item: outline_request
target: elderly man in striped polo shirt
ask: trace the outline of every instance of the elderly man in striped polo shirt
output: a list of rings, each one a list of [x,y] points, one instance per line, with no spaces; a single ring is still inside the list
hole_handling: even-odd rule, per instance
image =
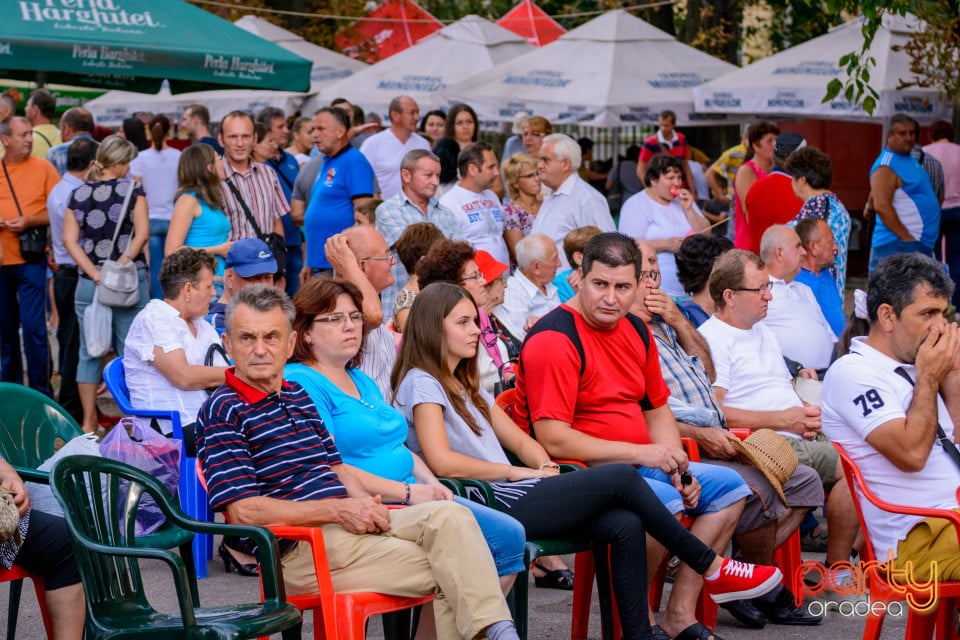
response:
[[[227,306],[225,344],[235,366],[226,372],[226,380],[203,405],[197,423],[198,456],[208,482],[209,498],[213,510],[226,511],[232,522],[247,524],[280,524],[322,527],[333,587],[345,591],[373,591],[405,597],[439,593],[435,601],[437,637],[470,639],[483,635],[491,640],[519,640],[500,588],[492,556],[470,511],[450,500],[442,489],[423,484],[407,484],[387,480],[344,464],[312,401],[300,385],[282,380],[283,368],[294,347],[294,307],[283,291],[266,285],[255,285],[242,289]],[[311,551],[305,543],[286,549],[282,558],[284,581],[289,595],[318,591]],[[409,504],[408,508],[388,511],[382,502]]]

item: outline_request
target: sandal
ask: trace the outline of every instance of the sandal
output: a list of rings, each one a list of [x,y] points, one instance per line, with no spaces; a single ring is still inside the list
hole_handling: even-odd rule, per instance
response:
[[[672,640],[669,634],[659,625],[652,625],[650,629],[651,633],[650,635],[653,640]]]
[[[544,572],[544,576],[534,577],[535,586],[539,588],[547,588],[563,590],[573,590],[574,586],[574,578],[573,573],[570,569],[550,570],[535,562],[534,567]]]
[[[826,552],[828,543],[828,529],[821,524],[801,536],[801,550],[811,552]]]
[[[674,640],[711,640],[724,640],[708,627],[700,622],[696,622],[683,630],[675,636]]]

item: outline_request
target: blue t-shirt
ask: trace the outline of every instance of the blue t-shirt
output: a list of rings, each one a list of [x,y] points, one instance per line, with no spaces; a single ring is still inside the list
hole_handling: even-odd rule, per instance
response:
[[[354,207],[353,202],[355,198],[372,196],[374,171],[367,159],[355,148],[348,145],[337,154],[325,158],[312,188],[309,203],[305,213],[304,226],[307,242],[306,262],[311,268],[331,269],[324,252],[324,245],[327,239],[354,224]]]
[[[572,268],[558,273],[553,281],[554,286],[556,286],[558,295],[560,302],[565,302],[574,296],[576,293],[566,278],[573,272]]]
[[[698,327],[709,319],[709,314],[697,303],[690,299],[677,303],[679,308],[686,318],[692,323],[695,328]]]
[[[940,218],[940,207],[929,175],[920,163],[909,154],[901,155],[884,148],[870,170],[870,176],[881,166],[889,167],[902,181],[903,185],[894,192],[893,205],[900,220],[913,237],[930,250],[934,247],[939,230]],[[877,247],[900,241],[900,238],[887,228],[878,215],[871,245]]]
[[[843,311],[843,303],[838,291],[835,278],[829,269],[824,269],[817,275],[803,267],[796,277],[797,281],[807,285],[813,292],[815,297],[818,302],[823,313],[835,335],[839,337],[843,331],[846,323],[846,318]]]
[[[297,362],[285,366],[284,379],[299,383],[312,399],[325,426],[334,439],[343,461],[370,473],[396,481],[413,483],[413,456],[404,444],[407,437],[407,422],[400,413],[384,400],[376,383],[359,369],[353,368],[347,370],[360,394],[360,399],[347,395],[322,374],[309,366]]]
[[[300,168],[296,158],[284,150],[279,149],[280,158],[270,158],[264,163],[276,172],[281,187],[288,202],[291,202],[292,191]],[[288,212],[281,217],[287,247],[298,247],[302,242],[301,235],[299,229]]]
[[[183,192],[197,199],[201,209],[201,214],[192,221],[184,240],[184,245],[195,248],[205,248],[219,245],[228,241],[230,230],[230,220],[223,211],[212,207],[198,197],[194,191]],[[223,256],[215,256],[216,264],[215,276],[224,276],[225,260]]]

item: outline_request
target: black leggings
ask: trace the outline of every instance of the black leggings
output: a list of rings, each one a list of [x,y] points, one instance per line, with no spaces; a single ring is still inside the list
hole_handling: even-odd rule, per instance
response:
[[[575,537],[610,545],[611,578],[625,640],[650,636],[647,600],[646,532],[698,573],[705,573],[716,556],[715,552],[683,527],[665,507],[634,468],[623,463],[594,467],[541,480],[515,502],[508,501],[508,513],[523,525],[528,539],[542,539]]]

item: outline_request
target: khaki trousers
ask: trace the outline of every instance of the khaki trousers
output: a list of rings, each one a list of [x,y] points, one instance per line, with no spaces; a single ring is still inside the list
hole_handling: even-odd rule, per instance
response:
[[[390,529],[382,534],[352,534],[337,525],[322,526],[333,587],[337,592],[344,593],[369,591],[401,596],[420,596],[432,593],[436,595],[434,605],[438,639],[459,637],[472,640],[493,623],[512,619],[502,594],[494,562],[475,519],[469,510],[453,502],[436,501],[390,511]],[[318,588],[309,545],[301,542],[281,560],[287,594],[318,593]]]

